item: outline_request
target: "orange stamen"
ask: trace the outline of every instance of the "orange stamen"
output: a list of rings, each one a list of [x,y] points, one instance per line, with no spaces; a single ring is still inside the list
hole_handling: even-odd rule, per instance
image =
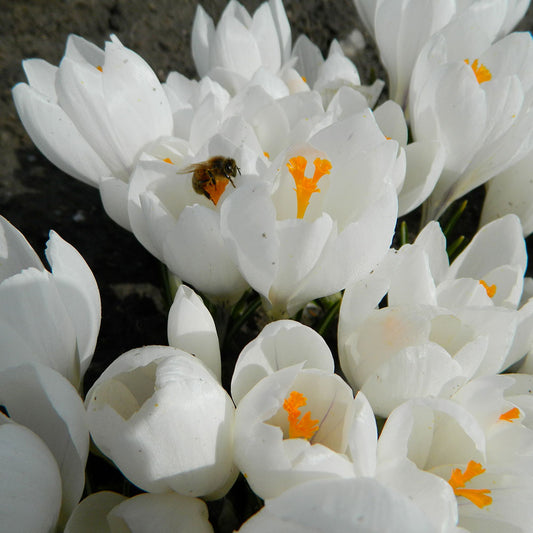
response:
[[[164,162],[171,164],[173,164],[172,160],[171,159],[167,157],[168,158],[163,159]]]
[[[325,174],[329,174],[332,166],[330,160],[324,159],[316,158],[313,163],[315,167],[313,178],[308,178],[304,175],[307,164],[307,160],[302,156],[297,156],[290,159],[287,166],[295,182],[295,188],[297,199],[297,218],[302,219],[309,204],[311,195],[321,190],[316,186],[318,182]]]
[[[510,422],[515,419],[519,418],[520,414],[520,412],[518,408],[517,407],[513,407],[513,408],[504,413],[500,415],[499,420],[508,421]]]
[[[474,73],[479,84],[483,83],[487,81],[491,80],[492,76],[488,68],[484,65],[480,63],[478,65],[478,59],[475,59],[471,66]],[[466,64],[470,65],[469,59],[464,59]]]
[[[309,411],[304,414],[300,420],[301,412],[299,408],[306,405],[307,400],[303,394],[296,391],[292,391],[287,399],[284,400],[283,407],[288,414],[289,428],[289,438],[303,438],[310,440],[319,428],[318,420],[311,420]]]
[[[216,180],[215,183],[210,182],[203,187],[204,190],[209,193],[212,202],[216,206],[220,198],[224,192],[229,181],[229,180],[224,179],[222,180]]]
[[[301,76],[302,79],[306,84],[307,80],[305,76]]]
[[[270,157],[270,156],[269,152],[265,151],[263,153],[266,158],[269,159]]]
[[[101,72],[103,72],[103,70],[102,66],[99,65],[95,67]]]
[[[487,294],[491,299],[495,294],[497,289],[495,284],[488,286],[488,285],[485,281],[481,279],[479,282],[485,289],[487,293]]]
[[[492,497],[487,495],[491,493],[490,489],[471,489],[463,488],[468,481],[485,472],[485,470],[481,465],[481,464],[471,460],[468,464],[463,473],[459,468],[453,469],[452,473],[448,482],[453,489],[455,495],[465,497],[478,507],[482,508],[492,503]]]

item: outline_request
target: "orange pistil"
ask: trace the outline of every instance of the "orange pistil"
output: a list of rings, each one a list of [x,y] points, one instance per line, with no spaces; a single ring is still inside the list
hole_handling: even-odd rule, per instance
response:
[[[490,489],[470,489],[464,488],[466,482],[467,482],[486,471],[481,465],[481,464],[471,460],[463,472],[458,468],[453,469],[452,473],[448,482],[453,489],[455,495],[465,497],[478,507],[482,508],[492,503],[492,497],[487,495],[491,493]]]
[[[517,407],[513,407],[513,408],[504,413],[500,415],[499,420],[512,422],[511,421],[520,417],[520,412],[518,408]]]
[[[307,400],[303,394],[296,391],[292,391],[287,399],[284,400],[283,407],[288,414],[289,428],[289,438],[303,438],[310,440],[319,428],[318,420],[310,420],[310,412],[306,412],[300,419],[301,413],[299,408],[306,405]]]
[[[492,76],[489,70],[484,64],[478,63],[478,59],[475,59],[471,66],[474,73],[479,84],[483,83],[487,81],[491,80]],[[470,65],[469,59],[464,59],[466,64]]]
[[[170,164],[174,164],[173,163],[171,159],[167,157],[168,158],[164,158],[163,161]]]
[[[308,178],[304,175],[307,164],[306,158],[302,156],[297,156],[290,159],[287,165],[289,171],[293,177],[296,185],[295,189],[297,198],[297,218],[302,219],[309,204],[311,195],[321,190],[316,186],[318,182],[325,174],[329,174],[332,166],[330,160],[317,158],[313,162],[315,169],[313,178]]]
[[[97,70],[100,70],[98,71],[103,72],[103,70],[102,66],[98,65],[97,67],[96,65]]]
[[[495,295],[496,291],[496,285],[492,284],[494,285],[488,286],[488,285],[485,281],[481,279],[479,282],[485,289],[487,293],[487,295],[491,298]]]
[[[266,158],[269,159],[270,159],[270,155],[269,152],[265,151],[263,153]]]

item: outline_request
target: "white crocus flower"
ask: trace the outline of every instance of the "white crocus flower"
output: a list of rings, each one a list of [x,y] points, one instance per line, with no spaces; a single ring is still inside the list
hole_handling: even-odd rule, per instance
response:
[[[48,272],[23,235],[4,218],[0,216],[0,339],[0,370],[25,363],[41,363],[54,369],[71,381],[75,387],[79,387],[82,378],[89,365],[93,355],[100,324],[101,311],[99,293],[93,274],[79,253],[51,230],[45,254],[53,272]]]
[[[358,420],[366,404],[362,395],[355,398],[349,386],[337,374],[314,368],[306,368],[300,363],[277,371],[260,380],[239,402],[235,418],[235,441],[234,452],[235,462],[256,494],[263,498],[275,497],[291,487],[313,479],[334,478],[353,478],[361,468],[358,463],[355,437]]]
[[[220,208],[245,180],[257,181],[257,167],[264,168],[265,163],[259,161],[257,152],[243,146],[239,148],[227,137],[217,133],[194,159],[184,157],[188,146],[182,141],[173,139],[173,146],[166,145],[166,152],[160,152],[155,156],[148,154],[142,156],[133,173],[129,189],[129,216],[133,233],[145,248],[166,265],[173,274],[210,298],[221,303],[231,303],[236,301],[248,286],[225,243],[220,228]],[[193,190],[191,173],[179,173],[191,163],[201,162],[220,154],[234,159],[241,172],[234,178],[235,188],[228,181],[219,183],[209,199]]]
[[[398,144],[393,141],[387,141],[379,129],[370,110],[334,123],[318,131],[307,142],[290,147],[273,161],[262,182],[243,180],[221,206],[221,232],[243,276],[253,288],[265,298],[272,316],[291,315],[312,299],[338,292],[350,282],[367,274],[384,256],[390,245],[397,214],[397,199],[393,180],[403,169],[398,166]]]
[[[89,448],[89,436],[83,403],[76,390],[65,378],[53,370],[41,365],[22,365],[4,370],[0,372],[0,403],[6,410],[13,421],[25,426],[41,438],[53,455],[57,463],[61,477],[63,500],[58,524],[63,525],[78,502],[84,489],[86,464]]]
[[[297,533],[306,533],[310,531],[317,533],[333,533],[383,531],[390,533],[431,533],[439,531],[410,499],[398,492],[387,488],[374,479],[368,478],[348,479],[315,480],[290,488],[277,497],[265,501],[265,506],[240,527],[239,533],[269,533],[273,531]]]
[[[126,527],[129,533],[145,533],[169,531],[177,533],[212,533],[213,529],[208,520],[208,512],[206,504],[202,500],[181,495],[173,492],[160,494],[140,494],[129,499],[122,495],[104,490],[90,495],[77,506],[67,524],[64,533],[120,533],[124,532]]]
[[[533,79],[530,75],[533,58],[533,43],[529,33],[513,33],[490,46],[499,27],[498,21],[486,17],[483,21],[471,19],[468,8],[442,30],[436,33],[422,50],[414,70],[410,91],[410,106],[414,140],[439,140],[443,145],[447,154],[444,170],[426,205],[425,220],[437,219],[453,201],[502,172],[525,156],[532,147],[533,112],[531,108]]]
[[[472,532],[484,532],[491,529],[498,530],[528,531],[532,518],[530,502],[533,494],[533,483],[531,459],[531,430],[520,424],[520,411],[503,398],[502,390],[506,385],[505,381],[513,379],[503,376],[491,376],[468,384],[455,395],[455,401],[439,399],[413,400],[402,405],[391,413],[380,436],[378,444],[378,462],[390,465],[388,481],[383,474],[379,479],[386,484],[403,484],[401,477],[395,479],[395,473],[405,468],[436,475],[448,482],[457,499],[460,526]]]
[[[208,76],[234,93],[250,79],[259,68],[263,67],[277,73],[289,57],[291,45],[291,31],[281,0],[271,0],[260,5],[252,17],[238,1],[231,0],[224,10],[216,28],[212,20],[202,7],[198,5],[192,30],[192,54],[200,78]]]
[[[389,257],[374,275],[349,287],[345,292],[341,308],[338,333],[340,362],[346,377],[353,387],[363,390],[377,413],[386,417],[391,409],[408,398],[439,395],[447,397],[458,387],[473,377],[500,372],[524,356],[530,350],[533,303],[528,302],[517,310],[522,290],[526,260],[525,247],[518,218],[510,215],[482,228],[469,245],[450,266],[446,254],[445,239],[437,223],[432,222],[422,231],[413,245],[406,245]],[[378,309],[378,304],[387,293],[388,307]]]
[[[101,451],[110,458],[130,481],[144,490],[158,493],[172,490],[187,496],[201,496],[215,499],[223,496],[234,483],[237,473],[233,465],[233,439],[234,409],[233,402],[210,371],[198,359],[174,347],[150,346],[132,350],[118,357],[102,374],[88,392],[86,400],[87,418],[92,438]]]
[[[49,533],[55,529],[61,506],[61,478],[57,464],[50,450],[35,433],[0,413],[0,469],[2,473],[0,477],[0,506],[1,528],[7,532],[22,532]]]
[[[402,216],[410,212],[423,203],[429,196],[433,190],[441,174],[445,160],[445,153],[442,144],[438,141],[420,141],[407,144],[408,138],[407,124],[401,107],[393,101],[389,100],[382,104],[374,110],[374,115],[378,124],[386,137],[396,140],[405,151],[406,161],[405,181],[398,185],[398,216]]]
[[[166,95],[155,73],[141,57],[121,44],[116,36],[112,36],[104,51],[80,37],[72,35],[68,38],[64,56],[58,68],[40,59],[26,60],[23,64],[29,83],[19,83],[12,89],[15,105],[25,128],[41,152],[57,166],[71,176],[100,189],[104,207],[111,218],[124,227],[129,228],[126,209],[127,185],[130,173],[141,151],[160,137],[172,134],[172,114]]]

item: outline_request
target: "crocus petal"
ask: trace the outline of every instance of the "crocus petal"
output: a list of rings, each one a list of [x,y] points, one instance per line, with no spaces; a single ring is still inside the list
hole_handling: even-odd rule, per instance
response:
[[[492,179],[487,184],[487,192],[484,201],[480,224],[483,225],[507,214],[513,213],[519,217],[522,225],[525,238],[533,232],[533,192],[533,183],[528,179],[533,159],[533,151],[520,161]]]
[[[109,491],[102,491],[91,494],[80,503],[74,510],[65,526],[64,533],[92,533],[97,530],[100,533],[114,533],[107,519],[108,514],[115,506],[128,499],[120,494]]]
[[[221,380],[221,363],[219,342],[214,320],[200,297],[191,289],[184,285],[180,285],[176,294],[168,315],[168,333],[169,345],[195,355],[212,371],[219,381]]]
[[[402,216],[410,212],[423,203],[429,196],[433,190],[442,172],[445,162],[445,152],[443,147],[439,141],[421,141],[409,144],[406,148],[407,166],[405,180],[398,199],[399,204],[398,211],[398,216]]]
[[[236,362],[232,377],[231,390],[233,400],[237,404],[254,385],[264,377],[273,373],[280,369],[300,363],[304,363],[304,368],[319,368],[328,372],[333,372],[334,364],[331,352],[323,338],[312,329],[298,322],[290,320],[280,320],[268,324],[255,339],[245,346]]]
[[[527,255],[519,218],[513,215],[508,215],[485,226],[477,232],[471,242],[453,262],[448,272],[448,277],[468,277],[478,279],[483,279],[484,275],[503,264],[518,265],[524,272],[527,262]]]
[[[99,189],[103,206],[108,216],[121,227],[129,231],[133,231],[128,217],[128,184],[122,180],[111,176],[104,175],[100,180]]]
[[[315,480],[289,489],[276,498],[267,500],[263,509],[251,518],[239,529],[239,533],[267,533],[273,531],[297,533],[305,533],[311,531],[318,533],[340,533],[348,531],[360,532],[385,531],[392,533],[400,533],[405,531],[421,533],[432,533],[440,530],[431,524],[422,511],[409,499],[399,492],[393,491],[371,478],[336,480]]]
[[[32,268],[43,271],[44,267],[38,256],[20,231],[19,231],[3,217],[0,215],[0,282],[18,273],[27,268]]]
[[[99,291],[94,276],[84,259],[75,248],[65,241],[55,232],[51,231],[45,254],[52,269],[53,279],[64,303],[74,327],[77,339],[78,354],[80,362],[80,373],[84,375],[92,359],[100,327],[101,313],[101,307]]]
[[[47,533],[54,531],[61,504],[61,480],[56,461],[42,440],[31,431],[23,426],[16,424],[0,413],[0,465],[2,473],[0,485],[0,515],[2,519],[2,528],[6,531],[30,531],[38,533]]]
[[[12,419],[30,429],[44,441],[54,456],[59,468],[62,481],[63,502],[59,522],[64,523],[78,502],[83,492],[85,479],[85,468],[89,447],[89,435],[85,419],[85,411],[81,400],[76,390],[68,381],[55,371],[41,365],[24,365],[0,371],[0,402],[6,409]]]
[[[89,185],[97,187],[101,176],[111,174],[110,168],[84,138],[74,123],[67,114],[58,104],[53,102],[46,96],[24,83],[19,83],[13,89],[13,98],[17,112],[26,130],[37,147],[51,162],[64,172]]]
[[[219,213],[210,208],[196,204],[186,207],[182,212],[173,229],[165,237],[165,245],[164,250],[165,262],[178,277],[190,283],[198,290],[212,297],[219,297],[226,300],[236,301],[248,286],[237,269],[226,247],[221,230],[221,217]],[[184,255],[182,250],[189,250],[188,254]]]
[[[278,269],[279,251],[280,244],[276,229],[276,213],[274,207],[268,197],[268,192],[264,186],[257,185],[253,187],[241,186],[223,203],[220,214],[220,231],[233,255],[243,275],[250,285],[263,295],[267,295],[273,282]]]
[[[200,499],[187,497],[174,493],[166,494],[141,494],[121,502],[110,511],[107,516],[111,531],[119,531],[125,526],[133,533],[142,533],[152,531],[158,532],[168,530],[177,533],[188,533],[193,531],[200,533],[212,533],[213,529],[208,520],[208,512],[207,505]]]
[[[0,351],[0,370],[26,362],[39,362],[53,368],[66,377],[77,387],[80,377],[75,332],[70,317],[56,285],[51,278],[51,274],[30,268],[4,281],[0,286],[0,336],[2,340]]]

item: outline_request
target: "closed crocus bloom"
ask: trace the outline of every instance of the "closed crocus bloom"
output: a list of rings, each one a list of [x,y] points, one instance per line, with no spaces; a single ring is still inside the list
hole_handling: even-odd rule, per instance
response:
[[[219,381],[221,380],[221,365],[220,350],[217,331],[213,318],[200,297],[190,288],[182,284],[177,291],[172,305],[169,311],[168,322],[167,326],[169,345],[195,355],[199,359],[209,368]]]
[[[275,372],[260,380],[241,400],[236,410],[234,455],[236,464],[244,475],[254,492],[262,498],[276,497],[288,488],[313,479],[334,478],[354,478],[362,468],[357,462],[357,444],[365,439],[358,434],[358,422],[363,413],[367,412],[367,403],[363,396],[354,398],[351,389],[338,375],[315,368],[302,368],[302,363]]]
[[[271,0],[260,5],[252,17],[238,1],[231,0],[226,7],[216,28],[212,20],[201,6],[197,7],[195,19],[193,25],[191,41],[193,58],[200,77],[208,76],[220,83],[230,91],[235,92],[249,80],[260,67],[264,67],[276,73],[289,57],[291,45],[291,31],[281,0]]]
[[[78,505],[71,517],[65,529],[65,533],[92,533],[96,530],[100,533],[122,533],[126,527],[128,532],[133,533],[169,532],[182,533],[196,532],[201,533],[212,533],[213,529],[208,520],[208,512],[206,504],[202,500],[181,495],[173,492],[160,494],[140,494],[129,499],[113,492],[103,491],[89,496]]]
[[[41,438],[55,458],[61,475],[62,493],[62,505],[58,523],[62,527],[82,495],[85,482],[85,469],[89,446],[89,436],[83,403],[76,390],[65,378],[52,369],[39,365],[22,365],[4,370],[0,372],[0,403],[6,410],[12,420],[25,426]]]
[[[396,221],[397,199],[393,180],[399,171],[397,142],[385,140],[370,111],[366,110],[319,130],[304,144],[293,146],[278,156],[264,175],[263,183],[242,183],[221,206],[221,232],[243,276],[253,288],[265,298],[270,314],[275,317],[290,316],[312,299],[338,292],[350,282],[365,275],[381,260],[389,248]]]
[[[415,62],[420,51],[431,35],[448,23],[451,18],[455,13],[455,0],[353,0],[360,16],[375,40],[379,50],[380,58],[388,73],[390,87],[389,92],[392,99],[405,109],[407,105],[407,97],[410,79]]]
[[[533,43],[529,33],[513,33],[491,45],[500,25],[501,17],[490,4],[474,4],[433,36],[421,52],[414,70],[410,91],[410,107],[414,138],[418,140],[439,140],[445,148],[446,160],[443,172],[426,206],[425,220],[438,218],[453,201],[502,172],[525,156],[531,148],[533,116],[530,110],[532,79],[529,75],[533,59]],[[475,17],[472,10],[484,13],[484,17]]]
[[[112,460],[128,479],[143,490],[157,493],[172,490],[184,495],[211,498],[221,498],[232,485],[237,474],[232,461],[233,445],[234,407],[230,398],[209,370],[194,356],[173,347],[152,346],[132,350],[120,356],[108,367],[91,388],[86,397],[87,418],[92,438],[101,451]]]
[[[0,369],[35,362],[51,367],[70,380],[75,387],[79,386],[82,377],[89,365],[93,355],[100,324],[100,305],[99,292],[93,274],[79,253],[51,230],[45,253],[52,271],[48,272],[22,234],[6,220],[0,216],[0,337],[2,341],[0,347]]]
[[[13,88],[13,96],[17,110],[26,130],[42,153],[61,169],[76,178],[100,189],[104,206],[111,218],[124,227],[129,228],[126,205],[128,179],[134,163],[144,147],[158,138],[172,133],[172,116],[166,95],[156,75],[141,57],[124,47],[114,35],[103,50],[80,37],[71,35],[68,40],[64,56],[58,68],[40,59],[26,60],[23,64],[29,83],[20,83]]]
[[[333,533],[381,531],[396,533],[410,532],[429,533],[439,531],[410,499],[398,492],[389,489],[374,479],[368,478],[351,479],[314,480],[287,490],[277,497],[265,501],[265,507],[252,517],[239,529],[239,533],[269,533],[273,531],[291,533],[305,533],[311,531],[318,533]]]
[[[52,454],[42,440],[34,433],[25,427],[14,422],[0,413],[0,469],[2,473],[0,477],[0,511],[1,527],[5,532],[22,533],[30,532],[47,533],[55,530],[61,504],[61,478],[57,464]]]

